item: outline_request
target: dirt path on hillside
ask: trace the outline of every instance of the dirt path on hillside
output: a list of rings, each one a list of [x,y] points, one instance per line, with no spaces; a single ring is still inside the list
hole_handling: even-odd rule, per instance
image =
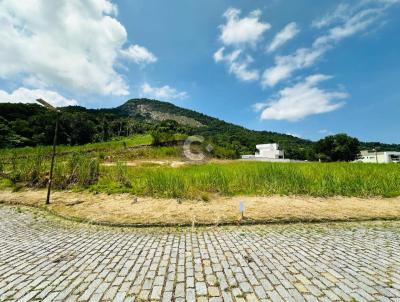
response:
[[[142,165],[152,165],[169,166],[175,168],[182,167],[182,166],[190,164],[191,163],[186,161],[172,160],[136,160],[134,161],[124,161],[123,164],[127,166],[134,167]],[[103,162],[105,163],[101,163],[101,165],[106,166],[115,166],[118,164],[115,162]]]

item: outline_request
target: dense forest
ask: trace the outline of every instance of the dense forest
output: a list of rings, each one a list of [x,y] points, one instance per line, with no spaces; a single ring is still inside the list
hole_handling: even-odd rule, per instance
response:
[[[255,152],[255,144],[278,142],[285,151],[287,157],[295,159],[315,160],[319,158],[317,144],[312,141],[274,132],[264,131],[254,131],[190,110],[178,107],[169,103],[145,99],[131,100],[116,108],[108,109],[91,109],[75,106],[60,108],[60,117],[58,143],[66,145],[79,145],[87,143],[106,141],[116,138],[145,133],[152,133],[154,137],[167,137],[171,134],[178,133],[189,135],[203,135],[206,140],[214,145],[217,157],[237,157],[242,154]],[[48,145],[52,143],[54,129],[55,113],[39,105],[33,104],[22,104],[0,103],[0,148],[29,146]],[[400,145],[391,145],[372,142],[373,143],[361,143],[359,149],[400,150]]]

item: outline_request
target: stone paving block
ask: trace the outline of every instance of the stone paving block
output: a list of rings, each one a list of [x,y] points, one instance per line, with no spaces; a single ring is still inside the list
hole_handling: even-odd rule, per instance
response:
[[[184,298],[185,296],[185,284],[183,283],[178,283],[177,285],[176,283],[175,293],[175,297],[178,298]]]
[[[197,295],[202,296],[208,295],[207,294],[207,287],[205,282],[196,282],[196,289]]]

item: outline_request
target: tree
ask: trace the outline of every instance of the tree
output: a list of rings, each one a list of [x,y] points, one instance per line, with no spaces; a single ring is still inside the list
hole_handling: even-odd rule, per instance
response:
[[[4,118],[0,116],[0,148],[15,147],[22,146],[27,143],[27,139],[19,135],[12,130],[9,126],[7,122]]]
[[[9,127],[6,120],[1,117],[0,118],[0,148],[3,148],[12,146],[11,139],[11,137],[15,135],[15,134]]]
[[[357,138],[351,137],[345,134],[336,134],[338,135],[328,136],[318,141],[315,146],[315,150],[319,158],[323,161],[351,161],[356,160],[358,156],[360,151],[360,143]]]
[[[184,132],[180,126],[176,121],[172,120],[166,120],[161,122],[157,125],[154,128],[151,132],[151,134],[153,138],[153,145],[155,146],[159,146],[167,144],[173,142],[176,133],[184,133]]]

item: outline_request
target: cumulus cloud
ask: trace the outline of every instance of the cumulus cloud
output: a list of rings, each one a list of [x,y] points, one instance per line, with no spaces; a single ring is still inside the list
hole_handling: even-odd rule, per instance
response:
[[[258,112],[262,110],[267,107],[268,107],[268,104],[264,102],[259,102],[254,104],[250,107],[254,110],[252,111]]]
[[[224,52],[225,48],[223,47],[222,47],[216,51],[213,56],[214,60],[216,63],[220,62],[224,60]]]
[[[119,57],[125,55],[139,62],[155,60],[153,57],[146,55],[142,48],[135,45],[124,49],[127,38],[127,33],[123,25],[116,19],[117,7],[108,0],[28,0],[24,1],[2,0],[0,4],[0,79],[16,78],[34,85],[49,87],[61,87],[69,91],[91,93],[107,95],[127,95],[129,87],[122,76],[114,67]]]
[[[287,24],[281,31],[277,33],[270,44],[267,49],[267,52],[272,52],[274,51],[296,36],[300,31],[300,30],[295,22],[290,22],[292,23]]]
[[[262,86],[274,86],[279,82],[290,77],[295,71],[309,67],[313,65],[329,50],[334,47],[336,43],[344,39],[366,30],[375,22],[382,17],[383,13],[393,4],[399,2],[396,0],[392,3],[388,0],[384,4],[371,7],[367,7],[363,6],[355,11],[353,9],[345,11],[346,6],[339,9],[340,13],[336,13],[338,16],[332,17],[332,19],[324,19],[316,23],[318,27],[323,27],[334,22],[340,22],[331,28],[324,34],[318,37],[309,48],[300,48],[290,55],[282,56],[276,56],[274,66],[266,69],[262,76]],[[380,3],[380,1],[376,1],[375,4]],[[339,14],[344,16],[339,18]]]
[[[226,23],[219,26],[221,32],[219,38],[223,45],[223,46],[215,52],[213,56],[216,63],[224,62],[227,67],[229,73],[234,75],[238,80],[247,82],[260,80],[260,71],[250,66],[254,61],[253,57],[247,53],[246,54],[248,46],[253,49],[262,38],[263,33],[272,27],[269,23],[264,23],[260,21],[261,12],[259,9],[252,12],[246,17],[240,18],[241,10],[234,8],[230,8],[222,15],[226,18]]]
[[[259,79],[259,71],[255,69],[250,68],[250,64],[255,60],[249,55],[243,55],[243,50],[237,49],[225,55],[224,52],[225,48],[223,47],[214,53],[214,58],[215,62],[225,62],[228,68],[229,73],[234,74],[239,80],[244,81],[254,81]]]
[[[318,74],[307,77],[303,82],[298,83],[293,86],[287,87],[278,92],[277,97],[267,101],[263,107],[260,102],[252,108],[258,108],[261,113],[260,117],[263,120],[279,120],[298,121],[308,116],[333,111],[343,106],[345,102],[339,101],[349,97],[347,93],[339,91],[327,91],[316,86],[321,82],[330,79],[331,77],[321,74]]]
[[[168,101],[179,100],[184,99],[188,97],[187,93],[183,91],[179,91],[176,89],[167,85],[159,87],[154,87],[147,83],[145,83],[141,85],[140,90],[140,95],[143,97],[153,98],[156,99]]]
[[[132,45],[128,48],[121,51],[122,56],[133,61],[138,64],[145,64],[154,63],[157,61],[157,57],[147,49],[144,47],[137,45]]]
[[[220,28],[221,32],[220,37],[221,42],[225,45],[235,46],[248,44],[254,46],[261,39],[264,32],[271,28],[271,24],[261,22],[259,19],[261,15],[261,10],[256,10],[252,12],[246,17],[240,18],[241,10],[234,8],[229,8],[223,15],[226,19],[226,24],[221,25]]]
[[[290,77],[294,71],[312,66],[328,49],[328,45],[320,45],[319,47],[305,48],[301,48],[297,50],[293,54],[285,56],[275,56],[275,65],[272,67],[265,70],[262,76],[262,86],[274,86],[279,82]]]
[[[244,60],[236,62],[236,61],[232,62],[229,67],[229,72],[235,75],[239,80],[244,81],[255,81],[259,79],[259,71],[255,69],[251,69],[248,65],[254,61],[251,56],[247,56]]]
[[[0,89],[0,103],[6,102],[15,103],[36,103],[36,99],[41,98],[50,102],[54,106],[58,107],[63,106],[78,105],[78,101],[74,99],[68,99],[54,91],[47,90],[41,89],[29,89],[21,87],[17,89],[10,93]]]

